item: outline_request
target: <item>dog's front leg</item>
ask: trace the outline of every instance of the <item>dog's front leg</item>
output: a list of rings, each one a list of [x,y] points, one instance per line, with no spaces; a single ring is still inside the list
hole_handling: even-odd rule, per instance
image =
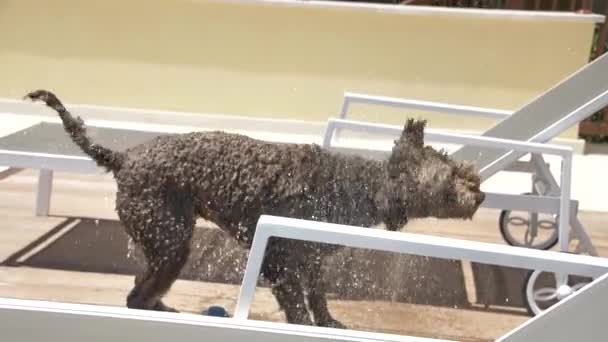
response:
[[[284,275],[275,281],[272,282],[272,291],[279,305],[284,312],[288,323],[304,325],[314,325],[306,306],[304,292],[299,278],[295,272],[286,271]]]
[[[271,284],[272,292],[276,299],[281,309],[285,314],[287,322],[292,324],[309,325],[314,325],[311,316],[306,307],[304,290],[302,285],[299,263],[297,259],[297,255],[291,252],[293,248],[290,243],[283,241],[271,241],[268,247],[263,268],[263,275]]]
[[[322,259],[318,258],[313,262],[311,263],[307,271],[309,278],[309,289],[307,297],[309,306],[314,318],[315,324],[318,326],[344,329],[348,329],[345,325],[339,321],[333,318],[328,309],[326,295],[326,288],[321,271]]]

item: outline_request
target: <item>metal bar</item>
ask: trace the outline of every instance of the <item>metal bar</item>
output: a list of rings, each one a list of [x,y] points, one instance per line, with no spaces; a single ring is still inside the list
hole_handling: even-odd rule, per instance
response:
[[[259,233],[256,227],[256,232],[252,243],[252,247],[249,254],[246,268],[241,285],[239,296],[237,300],[234,316],[235,319],[247,319],[248,317],[249,309],[254,298],[257,281],[260,274],[267,244],[270,236],[268,232]],[[256,246],[256,251],[253,253],[253,246]]]
[[[365,228],[281,217],[262,215],[258,221],[245,272],[246,280],[242,283],[235,311],[235,318],[246,319],[252,302],[268,238],[274,237],[341,245],[351,247],[448,259],[466,260],[481,263],[531,269],[537,269],[550,272],[597,277],[608,272],[608,259],[588,256],[487,243],[407,233]]]
[[[572,165],[572,155],[566,155],[568,156],[563,156],[561,168],[561,178],[560,187],[561,191],[560,198],[560,208],[558,232],[558,239],[561,252],[568,252],[568,250],[570,239],[570,205],[571,187]]]
[[[418,110],[435,111],[452,114],[479,116],[488,118],[503,119],[514,113],[512,111],[489,108],[459,105],[438,102],[417,100],[365,94],[346,92],[344,95],[343,109],[344,111],[340,118],[345,118],[350,104],[354,102],[367,104],[382,105],[401,108],[406,108]],[[347,103],[346,109],[344,103]]]
[[[593,113],[603,108],[608,102],[608,90],[606,90],[583,105],[575,110],[570,114],[557,121],[538,134],[531,138],[530,141],[537,142],[546,142],[567,129]]]
[[[568,128],[601,109],[608,103],[608,89],[602,93],[589,101],[584,105],[578,108],[570,114],[558,121],[530,139],[528,140],[532,142],[544,143],[553,138]],[[524,156],[527,153],[515,153],[512,151],[504,155],[488,165],[484,170],[489,174],[494,174],[499,171],[512,162]]]
[[[91,173],[99,173],[102,169],[97,166],[90,158],[86,157],[67,155],[58,155],[4,150],[0,150],[0,165],[9,165],[12,167],[28,169],[45,169],[57,171]]]
[[[481,205],[481,207],[493,209],[518,210],[552,214],[558,214],[560,211],[560,197],[556,197],[537,195],[530,195],[508,194],[485,192],[486,197]]]
[[[437,130],[427,129],[425,132],[425,139],[438,142],[479,146],[501,149],[512,149],[523,152],[530,153],[538,153],[564,156],[572,153],[572,149],[568,147],[530,142],[525,142],[499,138],[442,132]],[[339,119],[331,118],[328,121],[334,122],[332,129],[344,128],[371,133],[384,134],[401,134],[402,128],[398,126]]]
[[[39,176],[37,186],[37,192],[35,208],[35,216],[48,216],[50,209],[50,203],[52,190],[53,176],[53,170],[41,169],[39,172]]]
[[[346,118],[348,112],[350,107],[350,97],[346,96],[343,96],[343,100],[342,104],[340,108],[339,117],[343,119]]]
[[[322,147],[329,148],[331,144],[332,139],[334,135],[335,127],[335,123],[332,121],[328,121],[327,124],[322,143]]]
[[[505,171],[515,172],[526,173],[531,173],[535,171],[535,165],[531,164],[530,162],[522,161],[517,161],[509,165],[506,169],[505,167]],[[548,164],[545,165],[548,167]]]
[[[533,163],[536,173],[545,181],[549,183],[550,192],[551,194],[555,193],[561,189],[550,170],[549,165],[544,160],[543,155],[533,154],[531,158],[531,162]]]
[[[82,342],[99,342],[128,340],[133,341],[160,342],[170,341],[191,342],[207,341],[218,342],[239,342],[243,341],[284,342],[450,342],[445,340],[380,333],[319,327],[260,321],[241,321],[232,319],[183,313],[174,313],[144,310],[137,310],[120,307],[16,299],[0,298],[0,323],[3,341],[28,342],[41,341]]]
[[[592,256],[597,256],[599,255],[589,236],[586,232],[583,226],[578,217],[572,217],[571,224],[573,233],[577,235],[575,236],[579,239],[581,246],[580,245],[581,252],[583,251],[587,253]]]

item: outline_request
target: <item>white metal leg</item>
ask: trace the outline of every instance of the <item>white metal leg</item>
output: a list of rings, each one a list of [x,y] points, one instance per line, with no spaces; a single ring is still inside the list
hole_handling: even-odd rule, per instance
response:
[[[50,202],[52,189],[53,175],[53,170],[40,169],[37,187],[37,194],[35,212],[36,216],[48,216],[50,208]]]

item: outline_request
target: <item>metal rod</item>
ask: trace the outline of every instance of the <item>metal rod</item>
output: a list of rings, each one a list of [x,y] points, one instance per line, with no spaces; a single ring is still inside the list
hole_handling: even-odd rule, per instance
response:
[[[53,176],[53,171],[51,170],[43,169],[39,171],[37,187],[37,192],[35,208],[35,212],[36,216],[48,216],[50,209],[50,203],[52,190]]]
[[[561,179],[560,183],[561,193],[559,225],[559,240],[560,250],[563,252],[568,252],[568,250],[570,239],[570,206],[571,186],[572,164],[572,155],[563,156],[561,171]]]
[[[529,142],[525,142],[507,139],[481,136],[441,132],[441,131],[429,129],[425,131],[425,138],[432,141],[448,143],[473,145],[501,149],[512,149],[528,153],[536,153],[549,154],[563,156],[572,153],[572,148],[561,146]],[[398,134],[402,132],[402,127],[391,125],[330,118],[327,122],[333,122],[332,129],[347,128],[358,131],[362,131],[370,133],[391,134]]]
[[[339,118],[345,118],[348,110],[348,105],[353,102],[378,105],[382,105],[394,107],[430,111],[437,111],[445,113],[478,116],[497,119],[503,119],[511,115],[512,111],[496,109],[451,104],[447,103],[390,97],[346,92],[344,95],[343,109],[345,109],[344,114]],[[346,102],[346,109],[344,104]]]

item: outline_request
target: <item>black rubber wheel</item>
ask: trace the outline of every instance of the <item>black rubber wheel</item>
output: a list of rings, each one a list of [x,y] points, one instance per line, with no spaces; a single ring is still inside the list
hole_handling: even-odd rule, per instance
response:
[[[508,244],[512,246],[531,248],[544,250],[548,250],[554,247],[558,242],[559,234],[558,229],[558,225],[557,220],[553,225],[556,227],[552,228],[548,228],[554,230],[551,235],[547,240],[540,243],[530,245],[519,241],[511,234],[508,228],[508,225],[511,220],[510,216],[512,211],[508,210],[502,210],[499,217],[498,222],[499,226],[499,230],[504,241]],[[531,193],[524,193],[524,195],[531,195]]]

